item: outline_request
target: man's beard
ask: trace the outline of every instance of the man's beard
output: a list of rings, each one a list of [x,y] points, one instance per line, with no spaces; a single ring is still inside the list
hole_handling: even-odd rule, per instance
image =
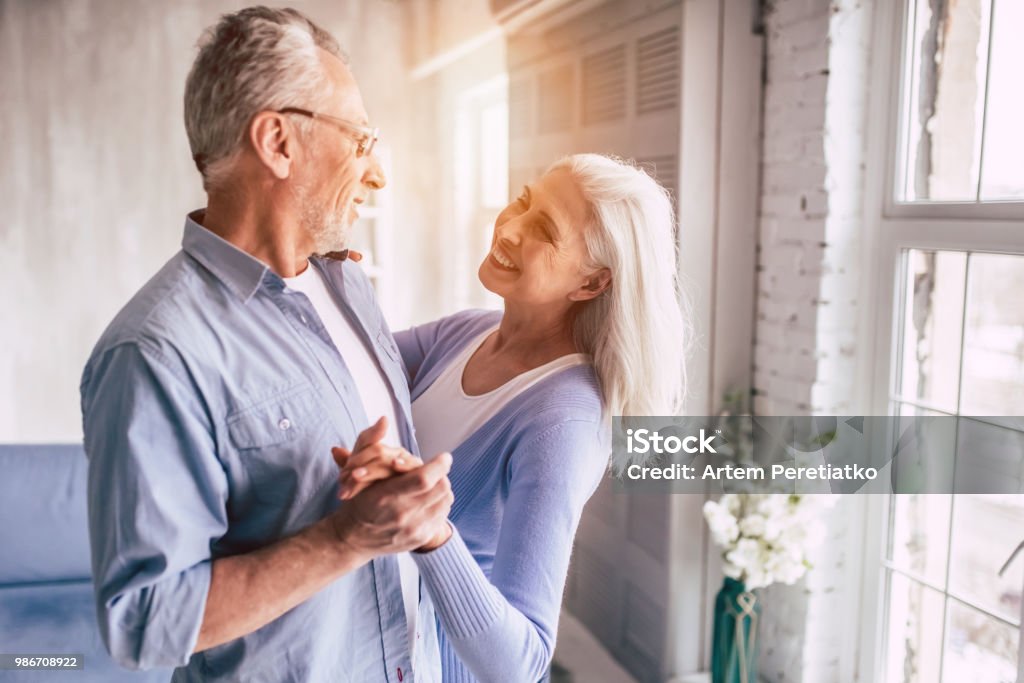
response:
[[[301,186],[296,189],[297,199],[301,208],[301,219],[302,226],[312,240],[314,249],[313,254],[322,255],[343,249],[350,236],[351,226],[344,208],[330,208],[326,202],[318,202],[311,197],[311,193],[308,187]]]

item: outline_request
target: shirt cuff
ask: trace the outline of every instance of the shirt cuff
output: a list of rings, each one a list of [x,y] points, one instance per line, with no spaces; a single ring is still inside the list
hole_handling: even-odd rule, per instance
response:
[[[456,528],[452,524],[452,535],[445,544],[429,552],[411,554],[428,589],[436,610],[444,625],[447,635],[453,638],[466,638],[482,633],[503,617],[506,607],[505,600],[498,590],[488,581]]]

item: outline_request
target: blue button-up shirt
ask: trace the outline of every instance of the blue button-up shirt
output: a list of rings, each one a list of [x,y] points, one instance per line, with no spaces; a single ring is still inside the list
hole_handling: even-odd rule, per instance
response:
[[[306,295],[291,289],[266,265],[202,227],[188,217],[181,250],[134,296],[102,335],[85,368],[81,388],[86,453],[89,458],[89,519],[94,580],[101,633],[114,658],[130,668],[177,667],[172,680],[395,682],[440,680],[435,629],[424,628],[417,652],[410,654],[397,561],[393,556],[381,557],[341,578],[271,623],[242,638],[192,655],[203,616],[213,559],[254,550],[295,533],[325,516],[337,506],[337,469],[329,448],[352,443],[368,423],[353,378]],[[359,332],[393,390],[403,446],[415,452],[406,375],[367,278],[352,261],[310,260],[325,276],[343,313]],[[434,624],[433,610],[425,597],[420,604],[419,623]]]

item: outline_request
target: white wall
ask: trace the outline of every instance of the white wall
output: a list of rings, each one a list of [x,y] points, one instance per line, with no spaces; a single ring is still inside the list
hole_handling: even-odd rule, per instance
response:
[[[0,1],[0,128],[5,134],[5,157],[0,167],[0,291],[4,292],[0,349],[0,441],[48,442],[80,440],[78,382],[87,355],[105,325],[138,287],[178,248],[185,212],[204,203],[199,177],[192,164],[182,121],[183,84],[201,31],[220,15],[249,3],[222,0],[144,1],[54,0],[47,2]],[[402,282],[429,281],[437,270],[436,259],[423,256],[426,217],[417,202],[430,189],[416,182],[420,167],[431,167],[431,142],[415,126],[421,112],[407,102],[407,64],[410,60],[402,3],[347,0],[291,2],[334,33],[349,54],[372,120],[381,127],[391,150],[408,150],[407,156],[395,155],[391,178],[396,224],[411,237],[394,241],[399,250],[395,260],[406,268]],[[399,318],[437,306],[422,287],[407,287],[408,296],[399,297]]]

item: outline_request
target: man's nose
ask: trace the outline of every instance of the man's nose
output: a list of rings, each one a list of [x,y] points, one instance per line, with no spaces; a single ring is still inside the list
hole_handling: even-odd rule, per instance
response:
[[[382,167],[376,154],[371,153],[368,158],[368,164],[362,180],[365,185],[375,190],[381,190],[386,184],[386,178]]]

